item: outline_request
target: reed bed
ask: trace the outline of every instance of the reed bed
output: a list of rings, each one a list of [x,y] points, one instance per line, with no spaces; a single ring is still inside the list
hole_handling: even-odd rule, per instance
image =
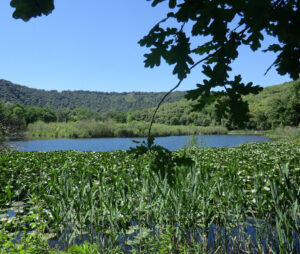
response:
[[[149,153],[136,159],[126,151],[96,152],[59,151],[51,152],[18,152],[0,153],[0,249],[5,253],[58,253],[226,253],[300,253],[300,210],[299,206],[300,188],[300,147],[292,143],[273,142],[259,144],[251,143],[232,148],[209,148],[192,146],[172,153],[177,155],[184,153],[194,160],[194,167],[176,166],[173,170],[175,180],[171,185],[167,177],[153,172],[149,166],[154,156]]]
[[[110,121],[111,122],[104,122],[92,120],[90,121],[84,121],[61,123],[50,123],[38,122],[28,125],[27,136],[30,138],[86,138],[111,137],[146,137],[149,124],[148,122],[132,122],[124,124]],[[198,126],[172,126],[161,124],[154,124],[152,130],[152,135],[157,137],[164,136],[196,135],[202,135],[225,134],[228,132],[226,128],[221,126],[202,127]]]
[[[273,139],[278,140],[285,140],[296,143],[299,145],[300,143],[300,126],[296,127],[286,126],[284,127],[278,127],[273,130],[265,131],[265,135]]]

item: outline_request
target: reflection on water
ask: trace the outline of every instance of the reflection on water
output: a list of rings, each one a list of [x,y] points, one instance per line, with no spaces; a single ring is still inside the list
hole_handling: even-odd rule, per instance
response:
[[[221,245],[222,250],[227,250],[228,253],[235,253],[235,251],[249,253],[256,253],[259,249],[266,253],[271,249],[276,253],[279,253],[278,236],[274,227],[263,221],[252,220],[248,220],[236,227],[228,228],[220,227],[213,223],[209,226],[208,230],[198,227],[191,228],[185,241],[192,241],[188,243],[192,246],[196,243],[202,244],[207,241],[208,253],[215,253]],[[55,237],[48,239],[48,244],[50,248],[58,250],[65,250],[74,245],[80,245],[85,242],[91,242],[100,244],[104,250],[109,249],[112,243],[108,236],[94,229],[83,229],[81,235],[74,225],[68,224],[67,228],[61,233],[59,237]],[[161,241],[164,234],[169,233],[162,229],[158,228],[149,221],[146,226],[139,227],[136,221],[130,220],[128,228],[125,232],[117,234],[113,242],[120,247],[123,253],[133,253],[137,242],[142,238]],[[29,205],[22,202],[14,202],[2,216],[2,220],[7,220],[25,215],[24,208]],[[298,233],[293,231],[293,237],[294,253],[300,253],[300,239]],[[22,242],[25,235],[21,232],[15,232],[13,242],[14,243]]]
[[[66,150],[91,151],[104,151],[123,150],[127,150],[131,147],[135,147],[137,144],[133,142],[133,140],[142,141],[147,140],[144,138],[94,138],[90,139],[61,139],[45,140],[23,141],[9,142],[20,151],[43,151]],[[232,147],[248,142],[263,142],[270,141],[269,138],[262,136],[240,135],[209,135],[205,136],[197,136],[197,145],[201,146],[218,147]],[[172,136],[170,137],[159,137],[155,139],[155,143],[164,147],[170,150],[176,150],[189,145],[191,136]]]
[[[263,250],[263,253],[268,253],[272,249],[274,253],[279,253],[279,246],[275,229],[264,223],[252,223],[250,221],[235,228],[230,228],[219,227],[215,224],[211,224],[207,231],[202,228],[191,229],[186,240],[191,245],[208,243],[207,249],[209,253],[217,253],[220,247],[228,253],[256,253],[260,250]],[[121,249],[123,253],[136,253],[140,247],[137,244],[141,238],[154,239],[161,241],[164,233],[169,233],[151,226],[147,229],[143,227],[139,228],[135,222],[131,221],[132,228],[136,230],[128,230],[127,233],[121,233],[117,235],[115,242]],[[49,247],[54,249],[65,250],[74,245],[80,245],[85,242],[91,242],[100,244],[105,251],[112,242],[101,233],[95,231],[91,234],[90,232],[86,231],[82,234],[75,237],[70,241],[73,231],[71,227],[62,233],[59,238],[53,238],[48,240]],[[299,235],[295,231],[293,241],[295,253],[300,253],[300,240]]]

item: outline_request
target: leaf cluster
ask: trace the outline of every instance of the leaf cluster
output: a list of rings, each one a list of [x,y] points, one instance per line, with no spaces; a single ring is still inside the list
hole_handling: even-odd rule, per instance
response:
[[[161,146],[154,144],[154,137],[148,137],[147,141],[142,141],[140,145],[134,148],[130,148],[129,153],[134,155],[136,159],[137,158],[149,152],[152,155],[149,163],[149,167],[151,171],[155,173],[163,179],[166,178],[171,187],[174,183],[176,175],[176,171],[175,170],[176,166],[182,166],[191,167],[195,162],[185,154],[185,151],[182,153],[174,155],[171,151]],[[141,142],[135,141],[137,144]]]
[[[32,17],[35,17],[43,15],[47,15],[51,13],[54,9],[54,0],[11,0],[10,4],[15,10],[13,14],[13,17],[17,19],[21,19],[25,21],[29,21]]]
[[[300,19],[299,2],[295,0],[290,1],[270,0],[256,0],[252,1],[240,0],[213,1],[207,0],[198,1],[194,0],[169,0],[169,7],[172,11],[168,13],[166,18],[155,25],[148,35],[139,41],[140,45],[150,48],[150,53],[145,54],[145,67],[152,67],[160,65],[161,57],[169,64],[174,66],[173,73],[181,80],[187,77],[191,70],[198,65],[202,63],[202,72],[208,79],[203,80],[203,83],[197,85],[197,89],[189,91],[186,97],[192,100],[198,100],[197,110],[201,110],[205,104],[210,104],[217,101],[220,115],[232,114],[234,122],[242,124],[247,119],[246,114],[248,110],[247,103],[243,102],[242,96],[251,93],[257,94],[261,89],[251,83],[244,84],[240,75],[235,76],[231,81],[229,77],[232,62],[239,57],[238,49],[241,45],[248,46],[254,51],[260,49],[265,35],[274,37],[278,40],[278,44],[271,44],[264,52],[272,51],[278,54],[273,64],[281,75],[289,74],[292,79],[299,79],[300,69]],[[198,44],[195,48],[190,47],[193,36]],[[152,7],[166,0],[152,0]]]

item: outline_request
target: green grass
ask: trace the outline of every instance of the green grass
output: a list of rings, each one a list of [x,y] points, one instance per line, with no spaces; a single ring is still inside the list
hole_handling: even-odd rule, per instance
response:
[[[232,130],[227,133],[230,135],[264,135],[264,131],[255,130],[251,130],[246,129],[242,130]]]
[[[83,121],[63,123],[51,123],[37,122],[28,126],[28,130],[27,137],[35,139],[40,138],[86,138],[109,137],[145,137],[147,134],[149,123],[145,122],[132,122],[127,124],[123,124],[114,122],[101,122],[92,120],[90,121]],[[154,124],[152,128],[152,135],[157,137],[162,136],[198,135],[203,134],[203,135],[220,134],[227,134],[227,129],[224,127],[215,126],[209,127],[185,126],[170,126],[162,124]]]
[[[223,148],[187,147],[185,153],[196,162],[193,167],[179,166],[173,168],[175,182],[171,186],[167,179],[149,170],[153,155],[148,153],[136,159],[126,151],[103,152],[85,152],[67,151],[45,152],[18,152],[0,153],[0,248],[3,253],[57,253],[59,246],[69,253],[123,253],[125,246],[120,239],[135,253],[234,253],[241,252],[258,253],[287,252],[296,253],[295,239],[299,239],[299,228],[300,210],[299,206],[300,160],[300,146],[285,142],[258,143],[251,143],[232,148]],[[246,229],[249,224],[257,229],[257,245]],[[79,244],[86,234],[90,236],[89,243],[74,246],[76,238]],[[14,218],[8,218],[4,212],[8,210],[15,210],[18,215]],[[14,244],[11,240],[17,232],[22,232],[22,238]],[[53,240],[51,248],[47,243],[47,239]],[[182,154],[184,150],[178,150],[172,154]],[[60,239],[59,244],[54,244],[56,239]],[[213,232],[215,236],[209,244]]]
[[[273,130],[265,131],[265,135],[271,138],[278,140],[286,140],[290,142],[295,142],[299,144],[300,144],[300,128],[294,127],[287,126],[283,127],[278,127]]]
[[[233,130],[228,132],[229,135],[261,135],[266,136],[274,140],[281,141],[283,141],[295,143],[299,145],[300,143],[300,131],[299,127],[284,126],[282,127],[278,127],[272,130],[256,131],[258,130],[246,130],[248,129],[242,130]]]

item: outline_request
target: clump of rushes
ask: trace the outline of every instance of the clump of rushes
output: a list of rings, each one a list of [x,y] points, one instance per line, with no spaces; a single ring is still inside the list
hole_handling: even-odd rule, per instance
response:
[[[153,166],[158,165],[150,151],[135,159],[127,151],[97,152],[58,151],[50,152],[22,152],[0,153],[0,246],[4,253],[13,251],[17,252],[36,251],[48,253],[62,251],[112,253],[237,253],[241,252],[256,253],[299,253],[299,232],[300,210],[299,206],[300,186],[300,148],[297,144],[282,142],[247,144],[232,148],[209,148],[192,146],[169,154],[175,158],[184,155],[194,161],[194,165],[180,165],[173,159],[171,171],[161,170],[158,166],[154,172]]]
[[[114,122],[102,122],[93,120],[91,121],[84,121],[61,123],[51,123],[37,122],[28,125],[27,132],[27,137],[36,139],[43,138],[87,138],[110,137],[146,137],[149,123],[145,122],[118,123]],[[154,124],[152,130],[152,135],[157,137],[162,136],[198,135],[228,134],[227,128],[220,126],[203,127],[199,126],[173,126],[162,124]]]

